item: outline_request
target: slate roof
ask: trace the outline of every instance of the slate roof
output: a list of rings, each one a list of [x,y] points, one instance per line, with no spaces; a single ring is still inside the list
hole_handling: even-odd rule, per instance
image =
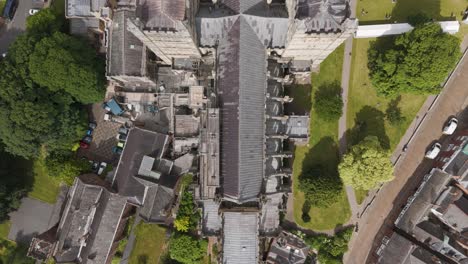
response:
[[[223,264],[249,264],[258,263],[259,257],[258,225],[258,213],[254,212],[224,212],[223,255]]]
[[[296,18],[303,21],[308,33],[315,32],[335,32],[341,30],[342,24],[348,16],[349,8],[347,0],[329,0],[325,1],[321,0],[298,0]]]
[[[66,16],[69,17],[82,17],[93,16],[95,15],[91,12],[99,12],[101,8],[105,6],[106,2],[106,0],[67,0],[66,3]]]
[[[101,180],[95,175],[82,175],[76,179],[68,194],[68,200],[65,206],[64,213],[59,224],[58,233],[57,253],[54,255],[58,262],[72,262],[78,259],[82,259],[81,263],[106,263],[114,240],[116,232],[127,204],[127,199],[112,192],[110,188]]]
[[[302,240],[295,236],[291,234],[286,232],[282,232],[274,241],[268,254],[267,261],[268,264],[304,264],[308,254],[309,248]]]
[[[114,14],[113,21],[110,32],[110,40],[107,57],[108,58],[107,69],[107,75],[112,76],[126,75],[129,76],[142,76],[142,63],[145,53],[142,42],[129,31],[127,29],[127,20],[135,17],[135,12],[128,10],[117,10]]]
[[[428,211],[451,179],[450,175],[438,169],[434,169],[431,173],[423,182],[418,189],[413,200],[408,203],[406,211],[403,211],[402,213],[395,223],[397,227],[409,233],[412,233],[415,227],[422,219],[428,212]]]
[[[165,149],[167,146],[168,136],[158,133],[138,128],[133,128],[129,132],[125,146],[122,154],[112,183],[114,188],[122,195],[127,196],[135,203],[142,204],[143,202],[145,191],[145,185],[136,179],[142,160],[145,155],[157,158],[161,158]],[[176,179],[172,180],[172,177],[161,177],[160,182],[164,182],[167,187],[172,188]]]
[[[219,83],[219,98],[222,118],[221,123],[221,147],[222,151],[221,174],[224,180],[223,186],[225,195],[239,202],[255,199],[259,194],[264,173],[263,162],[264,122],[266,83],[266,52],[263,46],[244,17],[240,16],[233,25],[228,33],[226,38],[219,42],[219,65],[218,69]]]
[[[143,207],[140,210],[140,214],[146,221],[153,222],[164,222],[168,214],[168,211],[171,207],[172,203],[174,199],[174,190],[157,184],[148,188],[146,196]]]
[[[396,233],[393,233],[388,243],[383,250],[377,263],[382,264],[389,264],[402,263],[409,264],[438,263],[437,260],[441,261],[428,251],[411,243],[410,241]],[[426,260],[431,260],[428,262],[424,261]],[[445,263],[444,261],[439,263]]]
[[[155,29],[175,29],[177,21],[183,21],[185,17],[185,0],[142,0],[139,5],[138,10],[139,16],[144,22],[146,28]]]

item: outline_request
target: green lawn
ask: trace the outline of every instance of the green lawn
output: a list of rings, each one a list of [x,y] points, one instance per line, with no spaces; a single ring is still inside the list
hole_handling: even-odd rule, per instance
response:
[[[26,254],[27,250],[27,246],[18,245],[14,242],[7,239],[8,234],[10,229],[11,223],[10,221],[6,221],[0,224],[0,263],[11,264],[25,264],[34,263],[34,260],[27,257]]]
[[[393,151],[396,146],[428,96],[423,95],[403,94],[398,104],[405,119],[400,125],[392,125],[384,119],[385,112],[391,99],[377,96],[376,92],[371,83],[369,77],[369,71],[367,67],[367,52],[370,42],[376,39],[355,39],[353,44],[352,63],[348,100],[347,121],[347,126],[349,130],[355,127],[356,123],[365,124],[365,134],[362,129],[360,137],[368,135],[376,135],[386,147]],[[347,140],[351,144],[355,143],[353,136]]]
[[[136,228],[135,233],[136,235],[135,244],[130,257],[129,263],[148,263],[155,264],[159,263],[161,258],[164,254],[166,249],[166,228],[155,224],[151,224],[140,222]]]
[[[358,189],[356,189],[354,190],[355,194],[356,200],[358,204],[362,204],[362,203],[367,196],[368,192],[369,191]]]
[[[464,0],[397,0],[396,3],[392,3],[392,0],[359,0],[357,4],[356,14],[358,19],[364,24],[367,22],[378,22],[385,23],[397,21],[398,22],[405,22],[408,16],[416,13],[423,12],[439,20],[451,20],[452,13],[459,21],[462,17],[461,11],[462,13],[468,5],[468,1]],[[387,14],[391,15],[391,19],[387,20],[385,18]],[[361,12],[364,8],[365,13]]]
[[[3,10],[6,3],[6,0],[0,0],[0,14],[3,14]]]
[[[348,101],[347,119],[348,135],[348,144],[354,144],[367,135],[374,135],[378,137],[384,147],[393,151],[406,131],[408,127],[425,101],[427,97],[422,95],[403,94],[400,99],[398,105],[401,109],[402,114],[406,119],[398,125],[392,125],[385,120],[385,112],[391,100],[387,98],[378,97],[369,79],[369,71],[367,65],[367,51],[371,42],[376,39],[355,39],[353,43],[352,64]],[[358,204],[362,202],[365,198],[367,192],[364,190],[355,190]],[[360,127],[359,131],[353,129]]]
[[[317,230],[326,230],[335,228],[338,225],[346,223],[351,214],[348,201],[344,189],[339,200],[339,201],[326,208],[311,207],[309,214],[311,221],[306,223],[302,219],[302,211],[305,200],[304,195],[298,188],[298,178],[304,168],[319,163],[325,166],[336,168],[339,162],[338,149],[338,121],[329,122],[319,119],[313,108],[311,112],[310,137],[309,146],[296,146],[293,168],[294,200],[294,215],[296,223],[302,227]],[[341,82],[342,64],[343,60],[344,46],[342,45],[331,54],[320,66],[320,73],[312,75],[312,92],[308,89],[303,89],[305,87],[298,87],[299,91],[291,91],[289,94],[298,99],[309,98],[308,100],[300,103],[310,106],[317,89],[334,89],[334,84]]]
[[[35,160],[33,165],[34,181],[32,189],[28,194],[29,197],[33,198],[49,203],[56,203],[56,198],[58,194],[60,189],[59,187],[59,183],[48,175],[46,167],[45,168],[43,159],[39,158],[40,159]]]

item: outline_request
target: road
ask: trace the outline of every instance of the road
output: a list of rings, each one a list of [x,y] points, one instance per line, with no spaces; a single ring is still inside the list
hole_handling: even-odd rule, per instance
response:
[[[395,179],[391,182],[383,186],[376,196],[372,204],[362,216],[359,222],[359,229],[361,231],[354,235],[350,245],[350,249],[344,258],[345,263],[358,264],[366,263],[368,255],[371,257],[367,260],[372,264],[372,258],[375,247],[379,245],[387,229],[392,226],[394,217],[400,210],[401,206],[405,204],[406,200],[418,185],[423,176],[432,168],[432,162],[423,158],[426,150],[433,142],[441,137],[441,130],[447,120],[450,116],[457,115],[462,119],[466,119],[466,110],[461,117],[461,114],[468,105],[468,90],[466,86],[468,82],[468,55],[465,55],[460,62],[459,66],[454,72],[436,101],[432,107],[426,114],[426,118],[422,121],[420,126],[412,140],[408,145],[407,151],[401,156],[399,161],[395,168]]]
[[[0,29],[0,54],[7,52],[8,48],[20,34],[24,33],[26,28],[26,19],[29,15],[29,10],[33,8],[43,8],[43,1],[39,0],[17,0],[19,1],[17,9],[13,18],[6,26]]]

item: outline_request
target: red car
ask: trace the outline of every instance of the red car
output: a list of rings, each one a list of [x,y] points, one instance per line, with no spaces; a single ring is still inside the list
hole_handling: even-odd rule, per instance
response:
[[[88,143],[81,141],[79,143],[80,147],[84,149],[88,149],[90,146]]]

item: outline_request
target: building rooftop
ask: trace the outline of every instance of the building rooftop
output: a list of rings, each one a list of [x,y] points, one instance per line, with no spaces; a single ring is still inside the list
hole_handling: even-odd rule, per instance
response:
[[[57,252],[55,255],[57,262],[74,262],[81,258],[81,263],[107,263],[109,255],[111,251],[117,230],[121,221],[122,215],[127,206],[127,199],[113,192],[107,184],[95,175],[83,175],[76,178],[68,194],[68,200],[65,206],[64,213],[58,227],[58,233]]]
[[[118,190],[119,194],[130,197],[132,201],[138,204],[142,204],[144,199],[145,189],[145,185],[140,182],[136,179],[139,170],[144,157],[147,156],[157,159],[161,159],[165,150],[166,150],[169,136],[158,133],[138,128],[134,128],[129,131],[126,143],[117,168],[112,185]],[[170,177],[161,177],[160,182],[171,189],[177,180]]]
[[[274,239],[270,250],[268,253],[266,264],[301,264],[305,263],[309,251],[309,247],[301,239],[294,235],[283,231],[278,237]]]
[[[223,264],[247,264],[258,263],[259,259],[258,221],[258,213],[254,212],[224,212],[223,235]]]
[[[76,17],[78,16],[83,17],[90,16],[94,16],[93,12],[94,13],[98,13],[102,7],[104,7],[106,3],[106,0],[67,0],[66,3],[66,16],[69,17]]]
[[[138,11],[139,17],[143,20],[145,24],[145,28],[152,29],[159,29],[174,30],[176,27],[176,21],[184,21],[185,15],[186,6],[184,0],[143,0],[139,2]]]

